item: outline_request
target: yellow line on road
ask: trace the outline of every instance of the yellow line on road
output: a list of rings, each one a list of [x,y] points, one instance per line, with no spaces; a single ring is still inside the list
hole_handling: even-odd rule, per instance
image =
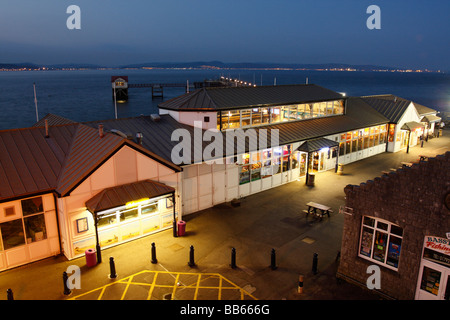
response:
[[[193,300],[197,300],[202,290],[218,290],[217,300],[223,300],[223,290],[239,290],[240,299],[243,300],[247,297],[254,300],[258,300],[253,295],[229,280],[217,273],[197,273],[177,272],[144,270],[128,277],[107,284],[103,286],[72,297],[68,300],[75,300],[80,299],[92,293],[98,293],[97,300],[102,300],[108,288],[114,285],[120,284],[125,285],[123,292],[116,293],[113,291],[108,291],[108,296],[117,295],[117,300],[123,300],[128,292],[131,293],[134,287],[139,286],[149,287],[148,295],[146,299],[151,300],[155,291],[155,288],[171,288],[172,292],[171,299],[176,299],[175,294],[179,291],[190,288],[195,290]],[[191,285],[183,284],[180,280],[180,276],[184,275],[191,276],[196,276],[196,280]],[[142,274],[148,274],[153,275],[153,279],[150,283],[140,281],[136,277]],[[168,274],[174,278],[173,284],[169,284],[162,277],[159,284],[158,282],[160,274]],[[218,279],[218,285],[216,286],[206,282],[208,279]],[[132,281],[136,279],[137,281]],[[203,283],[207,285],[202,285]]]

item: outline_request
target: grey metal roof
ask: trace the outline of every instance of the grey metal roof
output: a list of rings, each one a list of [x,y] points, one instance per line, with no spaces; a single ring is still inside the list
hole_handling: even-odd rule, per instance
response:
[[[420,123],[413,121],[409,122],[407,122],[400,128],[403,130],[414,131],[416,129],[420,128],[424,128],[424,125]]]
[[[442,119],[443,118],[433,115],[428,115],[424,116],[421,120],[421,122],[428,122],[428,123],[441,121]]]
[[[362,97],[366,103],[390,120],[389,121],[393,123],[397,123],[403,115],[407,108],[411,103],[411,101],[392,95],[379,95],[377,96],[370,96]]]
[[[424,106],[415,102],[413,102],[413,104],[415,107],[419,115],[429,115],[434,114],[434,116],[437,112],[438,111],[431,108]]]
[[[278,129],[280,146],[281,145],[318,138],[325,136],[388,123],[388,119],[369,106],[363,99],[356,97],[349,97],[347,101],[346,114],[327,117],[321,117],[289,122],[272,124],[264,126],[249,128],[254,130],[258,138],[262,129],[267,135],[267,143],[270,145],[272,129]],[[97,127],[99,123],[103,123],[105,130],[117,129],[135,139],[137,131],[143,134],[142,146],[148,150],[160,156],[168,161],[172,161],[171,154],[174,147],[180,143],[179,141],[171,141],[172,132],[177,129],[183,129],[190,134],[191,140],[191,163],[194,163],[194,158],[195,152],[202,154],[205,147],[211,143],[202,139],[201,143],[194,143],[194,127],[179,123],[169,115],[161,115],[159,121],[152,120],[150,116],[91,122],[85,124]],[[226,155],[227,147],[237,153],[237,144],[231,145],[232,141],[227,141],[227,131],[222,131],[223,145],[223,154],[217,156],[217,158],[221,158]],[[249,146],[248,139],[246,139],[245,146],[245,150],[249,152]],[[206,130],[202,130],[202,135],[205,131]]]
[[[313,139],[305,141],[301,146],[297,148],[298,151],[309,152],[307,153],[312,152],[320,150],[323,148],[327,148],[339,146],[339,143],[335,141],[329,140],[331,139],[321,138],[316,138],[318,139]]]
[[[228,110],[256,106],[265,106],[284,105],[320,101],[336,100],[344,98],[341,94],[314,84],[300,84],[296,85],[263,86],[255,87],[238,87],[202,88],[190,93],[166,101],[159,104],[159,108],[172,110],[185,111]]]

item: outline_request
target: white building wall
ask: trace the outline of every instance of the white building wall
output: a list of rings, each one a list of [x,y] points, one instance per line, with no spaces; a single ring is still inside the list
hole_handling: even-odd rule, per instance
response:
[[[63,247],[65,256],[70,259],[80,256],[80,249],[76,250],[75,247],[83,248],[87,245],[95,244],[95,233],[94,220],[91,213],[87,211],[85,205],[86,201],[104,189],[125,184],[149,179],[163,183],[176,189],[176,211],[178,215],[178,219],[181,219],[180,182],[180,174],[155,161],[127,146],[126,145],[113,156],[86,179],[66,197],[58,199],[59,206],[61,206],[63,214],[60,218],[61,229],[65,229]],[[86,217],[88,221],[88,231],[82,232],[77,232],[77,220]]]
[[[32,239],[25,233],[17,235],[18,239],[11,238],[6,241],[10,241],[18,240],[19,245],[15,245],[10,248],[5,247],[4,239],[0,237],[0,271],[25,264],[59,254],[60,250],[58,228],[54,202],[54,197],[52,193],[36,196],[42,198],[43,210],[42,214],[44,215],[45,223],[46,238],[41,240]],[[24,217],[22,213],[22,205],[20,201],[28,198],[24,198],[19,200],[1,203],[0,206],[0,231],[2,223],[6,223],[19,220],[24,224],[23,220],[32,215]],[[5,209],[14,208],[14,215],[6,215]],[[7,244],[11,245],[12,243]]]

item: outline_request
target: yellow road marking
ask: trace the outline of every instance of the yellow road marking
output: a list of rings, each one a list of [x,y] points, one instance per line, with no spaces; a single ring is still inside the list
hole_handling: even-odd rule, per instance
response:
[[[79,299],[90,294],[98,293],[97,300],[102,300],[106,290],[110,287],[119,284],[124,284],[125,286],[124,290],[117,300],[123,300],[128,292],[132,292],[134,286],[148,287],[149,291],[147,295],[147,301],[152,299],[155,288],[172,288],[172,294],[171,299],[175,299],[176,292],[185,289],[195,289],[193,300],[197,300],[200,292],[205,289],[218,289],[218,294],[217,299],[222,301],[223,295],[223,290],[239,290],[241,301],[248,297],[254,300],[258,300],[254,296],[221,275],[217,273],[192,273],[182,272],[154,271],[145,270],[119,280],[70,298],[69,300],[74,300]],[[172,276],[175,280],[172,285],[163,283],[157,284],[158,276],[162,274],[167,274]],[[149,283],[138,281],[133,281],[135,277],[142,274],[153,274],[153,280]],[[191,284],[184,284],[180,282],[180,277],[181,275],[196,276],[196,280]],[[212,285],[202,285],[207,279],[218,279],[220,283],[216,286]]]

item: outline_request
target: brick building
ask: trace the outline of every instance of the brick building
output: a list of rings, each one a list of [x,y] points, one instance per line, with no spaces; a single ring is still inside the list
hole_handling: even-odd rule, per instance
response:
[[[370,265],[380,266],[380,288],[374,290],[388,298],[407,300],[418,299],[449,299],[450,283],[450,200],[450,152],[412,165],[360,184],[359,186],[349,185],[345,187],[346,202],[340,266],[339,266],[337,277],[365,287],[370,274],[367,270]]]

